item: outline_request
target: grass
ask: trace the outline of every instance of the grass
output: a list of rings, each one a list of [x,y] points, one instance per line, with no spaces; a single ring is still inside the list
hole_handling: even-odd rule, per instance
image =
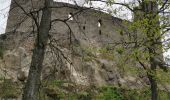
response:
[[[100,87],[92,86],[94,87],[87,87],[83,88],[83,86],[77,85],[73,83],[64,82],[56,80],[52,80],[54,81],[49,82],[49,84],[54,84],[50,86],[49,85],[48,89],[54,89],[52,90],[56,93],[54,97],[50,97],[50,99],[51,100],[86,100],[150,100],[150,97],[151,93],[149,87],[137,89],[129,89],[128,87],[126,88],[116,87],[111,85],[107,85]],[[168,92],[161,90],[159,90],[159,100],[169,100],[169,96],[170,97]],[[65,83],[70,84],[65,86],[64,85]],[[48,93],[51,92],[53,91],[48,91]],[[49,99],[43,99],[45,100],[49,100]]]
[[[75,83],[70,83],[65,81],[57,80],[50,80],[52,81],[44,82],[42,87],[41,85],[40,97],[40,100],[150,100],[150,97],[151,93],[149,89],[150,88],[133,89],[117,87],[111,85],[107,85],[100,87],[92,86],[94,87],[86,87],[79,85],[73,84]],[[0,86],[0,97],[7,98],[17,98],[20,94],[21,96],[21,91],[19,91],[18,84],[14,83],[10,80],[4,80],[3,84],[1,81]],[[170,95],[168,92],[161,90],[159,90],[159,100],[169,100],[170,96]]]
[[[16,83],[15,83],[8,79],[4,79],[3,82],[0,83],[0,97],[5,98],[15,98],[19,97],[19,96],[21,93],[19,85]]]

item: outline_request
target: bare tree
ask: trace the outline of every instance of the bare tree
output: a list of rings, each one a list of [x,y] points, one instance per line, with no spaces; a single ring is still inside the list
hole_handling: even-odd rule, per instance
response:
[[[33,53],[31,64],[29,72],[29,77],[28,75],[27,83],[26,83],[24,92],[23,97],[22,99],[25,100],[38,100],[38,92],[40,84],[40,79],[42,67],[43,61],[48,39],[48,35],[50,30],[51,14],[52,12],[50,6],[52,4],[53,0],[45,0],[44,4],[43,13],[42,11],[42,16],[41,20],[40,25],[41,26],[37,27],[37,32],[38,30],[35,46]]]
[[[48,41],[51,41],[49,45],[54,51],[55,49],[56,56],[58,53],[56,52],[59,52],[63,58],[67,60],[70,64],[71,63],[68,59],[62,52],[60,49],[51,44],[51,42],[53,42],[57,43],[55,39],[51,39],[50,36],[49,32],[51,28],[53,23],[58,21],[64,23],[69,29],[69,34],[70,44],[72,40],[72,31],[69,25],[66,21],[67,21],[72,17],[77,14],[87,9],[91,9],[89,8],[81,9],[73,14],[73,15],[68,18],[64,19],[51,19],[52,9],[53,8],[55,9],[64,7],[68,7],[67,5],[63,5],[59,7],[53,5],[53,0],[41,0],[38,2],[44,2],[44,6],[42,8],[34,9],[33,5],[31,9],[31,11],[27,11],[27,7],[26,9],[16,0],[13,1],[13,2],[23,13],[23,15],[33,20],[33,26],[31,26],[32,32],[37,35],[36,36],[34,48],[32,58],[31,64],[27,81],[25,85],[23,97],[22,99],[25,100],[39,100],[38,95],[40,87],[40,79],[42,71],[44,58],[47,45],[48,45]],[[25,23],[25,20],[22,20],[12,27],[14,32],[16,32],[17,28],[19,28],[24,21]],[[42,11],[42,14],[39,19],[39,16],[40,11]],[[78,8],[76,7],[75,7],[76,10]],[[74,10],[74,7],[72,7],[73,8]],[[15,8],[10,8],[13,9]],[[26,28],[28,28],[27,26]]]

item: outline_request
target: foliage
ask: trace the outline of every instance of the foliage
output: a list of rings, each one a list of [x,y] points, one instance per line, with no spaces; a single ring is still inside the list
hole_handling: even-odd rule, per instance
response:
[[[96,100],[124,100],[125,99],[120,88],[118,88],[110,86],[106,86],[99,88],[99,92],[100,91],[96,98],[98,99]]]
[[[126,99],[127,100],[149,100],[150,99],[150,95],[151,93],[149,89],[147,88],[148,89],[144,88],[142,89],[130,89],[132,90],[128,89],[129,90],[124,91],[124,95]]]
[[[101,48],[93,47],[81,47],[78,49],[82,49],[83,53],[83,60],[86,61],[91,61],[96,59],[96,57],[98,57],[104,59],[110,60],[114,60],[114,50],[112,50],[110,46],[107,45],[107,46]]]
[[[159,92],[158,98],[160,99],[158,100],[169,100],[170,96],[170,92],[169,92],[162,90],[157,91]]]
[[[91,100],[92,98],[91,94],[85,91],[86,92],[81,92],[77,94],[77,99],[80,100]]]
[[[14,98],[19,97],[19,96],[21,93],[19,85],[17,83],[11,82],[13,81],[9,79],[5,79],[1,81],[3,82],[0,83],[0,97],[5,98]]]
[[[52,80],[47,82],[48,86],[56,86],[60,87],[64,82],[65,81],[59,80]]]
[[[151,96],[150,98],[151,92],[149,88],[143,88],[141,89],[129,89],[124,91],[123,94],[124,92],[124,98],[125,96],[126,100],[150,100]],[[159,92],[158,96],[159,100],[169,100],[170,94],[169,92],[163,90],[159,90]]]
[[[50,80],[52,81],[44,82],[43,85],[40,91],[40,100],[148,100],[150,99],[150,95],[151,93],[148,87],[146,88],[134,89],[119,87],[115,87],[110,85],[106,85],[101,87],[93,87],[95,88],[89,87],[84,88],[86,89],[80,89],[84,87],[83,86],[79,86],[75,84],[66,82],[67,81],[55,80]],[[13,98],[17,97],[22,94],[21,93],[19,90],[18,85],[10,80],[4,80],[4,82],[0,84],[0,97],[9,98]],[[159,90],[159,100],[168,100],[169,96],[170,98],[170,93],[169,93],[164,90]]]
[[[169,78],[170,74],[170,71],[166,72],[166,73],[162,70],[161,69],[157,69],[157,78],[158,82],[165,84],[170,84],[170,76]],[[169,67],[168,70],[170,70]]]

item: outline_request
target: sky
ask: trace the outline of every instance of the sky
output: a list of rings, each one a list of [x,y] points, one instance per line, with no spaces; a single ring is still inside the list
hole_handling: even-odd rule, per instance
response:
[[[10,6],[10,4],[11,0],[0,0],[0,34],[4,33],[5,31],[6,24],[8,13]]]
[[[113,16],[124,19],[131,20],[132,20],[132,15],[130,11],[117,5],[111,6],[108,7],[106,4],[99,2],[92,2],[92,5],[90,5],[96,8],[106,9],[105,10],[106,12],[113,11],[115,9],[117,9],[119,13],[120,14],[113,14]],[[10,6],[11,0],[0,0],[0,34],[5,33],[5,29],[8,16],[8,12],[10,8]],[[88,7],[89,5],[86,3],[85,2],[86,0],[55,0],[53,1],[61,2],[65,2],[73,4],[75,4],[75,3],[76,2],[77,5],[78,4],[80,6],[84,6]],[[117,2],[131,2],[135,0],[133,0],[114,0]],[[164,56],[169,56],[170,58],[170,49],[168,52],[164,53]],[[75,1],[75,2],[72,2],[74,1]]]

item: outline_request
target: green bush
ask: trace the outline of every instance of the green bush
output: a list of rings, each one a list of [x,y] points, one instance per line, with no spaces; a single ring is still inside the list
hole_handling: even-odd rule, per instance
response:
[[[130,89],[132,90],[128,90],[124,91],[124,95],[126,99],[127,100],[150,100],[150,96],[151,94],[149,89],[140,89],[142,90],[138,89]]]
[[[170,100],[170,92],[165,91],[161,90],[158,91],[158,96],[159,100]]]
[[[46,88],[46,92],[45,93],[49,99],[41,99],[44,100],[150,100],[151,98],[151,92],[149,87],[136,89],[131,89],[127,87],[128,88],[108,86],[98,87],[90,88],[88,87],[81,89],[81,86],[77,86],[74,84],[57,80],[53,80],[49,82]],[[169,100],[170,96],[170,94],[169,93],[165,91],[159,90],[158,95],[159,93],[159,100]]]
[[[77,99],[80,100],[92,100],[92,98],[90,94],[91,93],[89,93],[85,91],[83,92],[81,92],[77,94]]]
[[[0,83],[0,97],[5,98],[17,98],[21,93],[19,86],[17,83],[15,83],[8,79],[4,79],[2,83]]]
[[[113,87],[109,86],[105,86],[101,88],[100,91],[100,92],[97,97],[97,100],[124,100],[124,96],[123,96],[120,88]]]

